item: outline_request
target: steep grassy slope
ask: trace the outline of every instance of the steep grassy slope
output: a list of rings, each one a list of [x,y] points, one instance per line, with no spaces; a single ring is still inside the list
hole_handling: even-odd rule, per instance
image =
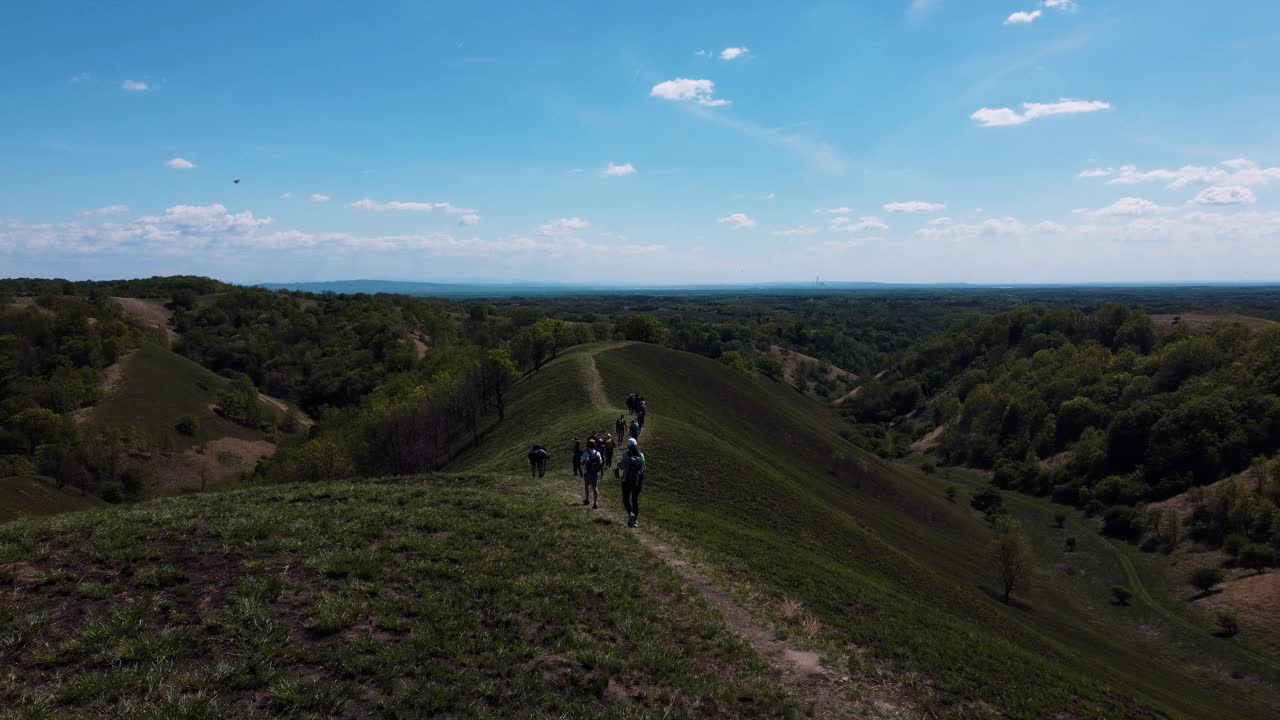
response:
[[[263,434],[219,417],[209,410],[216,403],[219,392],[229,381],[193,361],[150,342],[145,342],[123,362],[123,374],[117,387],[109,388],[109,395],[92,411],[92,421],[98,424],[120,428],[133,427],[152,439],[164,436],[174,437],[180,444],[191,444],[226,437],[250,440],[263,438]],[[200,419],[200,430],[195,438],[175,437],[174,425],[187,414]],[[270,405],[265,408],[274,413],[279,411]]]
[[[0,522],[21,518],[56,514],[105,507],[105,503],[94,496],[82,496],[78,490],[56,488],[53,482],[47,478],[35,476],[0,477]]]
[[[553,482],[510,477],[443,477],[271,487],[168,499],[124,509],[0,525],[0,717],[348,717],[767,718],[796,716],[797,702],[769,681],[763,662],[725,629],[716,613],[619,527],[583,508],[558,501]]]
[[[805,639],[857,677],[872,679],[887,670],[931,711],[954,716],[1137,718],[1277,715],[1271,683],[1250,672],[1244,682],[1231,681],[1224,667],[1188,662],[1186,668],[1148,651],[1139,632],[1121,634],[1051,593],[1030,593],[1030,608],[1011,607],[991,599],[985,552],[990,532],[966,507],[945,502],[935,485],[909,471],[877,461],[840,438],[837,425],[824,408],[781,385],[746,377],[709,360],[646,345],[578,349],[524,382],[510,418],[485,449],[462,460],[464,468],[518,467],[532,441],[553,448],[553,465],[569,487],[567,448],[573,436],[611,427],[622,397],[636,390],[648,398],[652,422],[642,441],[650,460],[650,476],[643,498],[642,525],[704,561],[746,603],[784,632],[804,637],[796,618],[815,619],[822,628]],[[616,503],[617,488],[606,482],[608,498]]]

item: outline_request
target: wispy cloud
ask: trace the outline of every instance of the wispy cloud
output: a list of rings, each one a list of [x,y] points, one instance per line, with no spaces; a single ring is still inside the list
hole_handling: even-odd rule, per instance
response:
[[[601,173],[606,176],[623,176],[635,174],[637,170],[631,163],[617,164],[609,162],[606,168]]]
[[[1205,189],[1191,200],[1191,204],[1224,206],[1231,205],[1254,205],[1257,201],[1255,194],[1248,187],[1232,186],[1213,186]]]
[[[590,222],[577,216],[553,220],[535,227],[534,234],[538,236],[559,238],[572,237],[591,226]]]
[[[717,219],[718,223],[731,225],[735,229],[751,229],[757,226],[757,222],[744,213],[738,212]]]
[[[842,154],[834,147],[824,141],[814,137],[777,128],[764,127],[723,113],[706,111],[697,107],[690,107],[690,111],[705,120],[730,129],[751,138],[780,148],[805,160],[816,170],[829,173],[838,173],[844,170],[846,163]]]
[[[970,116],[983,127],[1005,127],[1023,124],[1039,118],[1055,115],[1089,113],[1110,109],[1111,105],[1104,101],[1092,101],[1064,99],[1054,103],[1022,103],[1023,112],[1021,113],[1009,108],[991,108],[983,107]]]
[[[744,46],[742,47],[729,47],[722,50],[719,55],[720,59],[728,61],[744,57],[749,53],[749,49]]]
[[[1007,26],[1012,25],[1030,24],[1043,15],[1042,11],[1037,9],[1031,12],[1022,11],[1014,12],[1007,17],[1003,24]]]
[[[860,216],[856,222],[845,216],[840,216],[833,219],[831,225],[831,230],[838,232],[849,233],[856,233],[871,230],[875,230],[879,231],[888,230],[888,225],[879,218],[874,216]]]
[[[129,212],[128,206],[121,204],[106,206],[90,210],[82,211],[79,214],[80,217],[91,217],[108,216],[124,214]]]
[[[145,81],[125,80],[122,84],[122,90],[129,92],[143,92],[148,90],[149,86]]]
[[[1149,170],[1139,170],[1136,166],[1128,165],[1120,167],[1107,182],[1108,185],[1131,185],[1158,182],[1165,183],[1168,189],[1182,189],[1193,185],[1248,186],[1266,185],[1280,180],[1280,166],[1264,167],[1253,161],[1242,157],[1222,162],[1219,167],[1189,165],[1174,169],[1160,168]]]
[[[459,219],[458,226],[475,226],[479,224],[482,218],[477,214],[465,214]]]
[[[198,166],[194,163],[181,157],[175,157],[166,162],[165,166],[172,169],[185,170],[196,169]]]
[[[347,205],[351,208],[376,212],[415,212],[430,213],[439,210],[448,214],[465,215],[474,214],[475,210],[469,208],[459,207],[447,202],[391,201],[379,202],[367,197]]]
[[[817,226],[798,226],[791,228],[771,231],[769,235],[781,237],[794,237],[811,236],[816,234],[822,230]]]
[[[1102,208],[1092,210],[1086,209],[1078,209],[1073,212],[1091,219],[1102,219],[1135,217],[1156,214],[1171,209],[1143,198],[1133,197],[1126,197],[1118,200],[1113,203]]]
[[[285,192],[279,197],[283,200],[289,200],[292,198],[293,194],[292,192]]]
[[[899,201],[883,204],[882,209],[886,212],[894,214],[901,213],[923,213],[936,212],[946,209],[946,204],[923,201]]]
[[[314,193],[309,196],[309,201],[313,203],[327,203],[332,199],[331,196],[319,193]]]
[[[74,83],[78,83],[87,81],[91,78],[90,74],[86,72],[81,72],[83,73],[78,73],[70,77],[70,82]]]
[[[1082,171],[1077,175],[1077,178],[1088,178],[1107,177],[1114,173],[1114,169],[1109,167],[1105,168],[1093,168]]]
[[[713,81],[706,79],[677,78],[656,84],[651,89],[650,96],[670,101],[691,101],[705,107],[716,107],[728,105],[730,101],[714,97],[715,89]]]
[[[940,0],[912,0],[909,6],[907,13],[908,17],[913,20],[923,20],[940,2]]]

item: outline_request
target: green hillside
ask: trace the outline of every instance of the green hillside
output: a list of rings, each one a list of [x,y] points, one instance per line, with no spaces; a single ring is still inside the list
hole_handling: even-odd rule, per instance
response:
[[[249,440],[262,438],[264,434],[218,416],[209,409],[217,403],[218,393],[229,383],[226,379],[190,360],[154,343],[145,342],[123,362],[123,376],[118,387],[96,406],[92,416],[95,423],[116,428],[135,428],[145,436],[154,439],[169,437],[182,444],[194,444],[224,437],[231,437]],[[179,420],[188,415],[200,418],[200,427],[196,436],[190,438],[175,434],[174,429]],[[278,414],[278,409],[264,403],[264,410]]]
[[[1136,627],[1095,614],[1050,591],[1032,591],[1022,609],[993,600],[986,551],[991,532],[964,503],[946,503],[939,484],[909,470],[877,460],[839,437],[839,425],[822,406],[782,385],[754,378],[698,356],[638,344],[577,349],[527,381],[506,426],[484,450],[462,460],[462,467],[478,470],[518,466],[532,441],[552,447],[554,465],[567,477],[569,437],[611,427],[623,396],[640,391],[648,400],[652,420],[642,440],[652,468],[642,501],[642,526],[702,561],[745,604],[785,633],[799,631],[786,612],[797,600],[824,628],[808,641],[855,676],[870,678],[888,668],[934,711],[962,716],[990,711],[1006,717],[1143,717],[1276,716],[1272,677],[1250,666],[1246,683],[1231,679],[1229,672],[1250,664],[1227,649],[1205,647],[1215,639],[1186,643],[1177,654]],[[609,499],[617,504],[617,489],[609,482]]]
[[[0,477],[0,522],[26,517],[32,517],[105,507],[106,503],[91,495],[83,495],[77,490],[69,488],[59,489],[47,478],[35,476]]]
[[[559,718],[998,717],[1023,719],[1277,717],[1276,680],[1223,639],[1178,634],[1154,620],[1138,624],[1058,589],[1050,578],[1009,605],[994,598],[986,555],[991,531],[967,505],[944,500],[940,481],[869,456],[841,437],[842,424],[820,403],[781,385],[697,356],[643,344],[611,343],[575,347],[516,385],[504,420],[442,474],[386,480],[275,485],[160,500],[129,507],[0,524],[0,663],[0,707],[19,717],[555,717]],[[611,429],[629,392],[645,394],[651,417],[641,443],[650,461],[638,534],[619,523],[617,482],[606,478],[599,512],[579,505],[580,482],[569,477],[571,437]],[[826,685],[843,693],[840,713],[816,700],[818,681],[786,672],[760,647],[776,643],[821,654]],[[530,480],[525,453],[537,441],[552,451],[551,474]],[[1060,571],[1044,558],[1042,576]]]

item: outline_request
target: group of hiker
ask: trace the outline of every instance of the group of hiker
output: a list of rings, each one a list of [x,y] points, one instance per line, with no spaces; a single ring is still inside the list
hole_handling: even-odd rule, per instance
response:
[[[626,398],[626,406],[633,416],[629,424],[621,414],[615,423],[615,434],[594,432],[589,435],[585,447],[578,437],[573,438],[571,457],[573,477],[583,477],[584,485],[583,505],[590,505],[596,510],[599,506],[598,484],[606,468],[612,468],[615,475],[621,482],[624,509],[628,515],[628,527],[638,528],[639,496],[645,475],[645,457],[637,445],[643,428],[647,408],[643,397],[633,393]],[[533,445],[528,456],[533,476],[544,477],[550,454],[543,445]],[[614,463],[615,450],[625,437],[625,446],[618,461]]]

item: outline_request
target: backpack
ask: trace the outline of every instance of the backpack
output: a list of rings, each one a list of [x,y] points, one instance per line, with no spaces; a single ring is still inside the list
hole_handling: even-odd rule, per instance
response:
[[[633,482],[643,481],[644,477],[645,461],[643,453],[637,453],[633,455],[629,452],[623,454],[622,460],[619,464],[620,476],[624,481]]]
[[[587,467],[588,472],[597,473],[601,471],[603,464],[603,460],[598,450],[590,450],[586,468]]]

